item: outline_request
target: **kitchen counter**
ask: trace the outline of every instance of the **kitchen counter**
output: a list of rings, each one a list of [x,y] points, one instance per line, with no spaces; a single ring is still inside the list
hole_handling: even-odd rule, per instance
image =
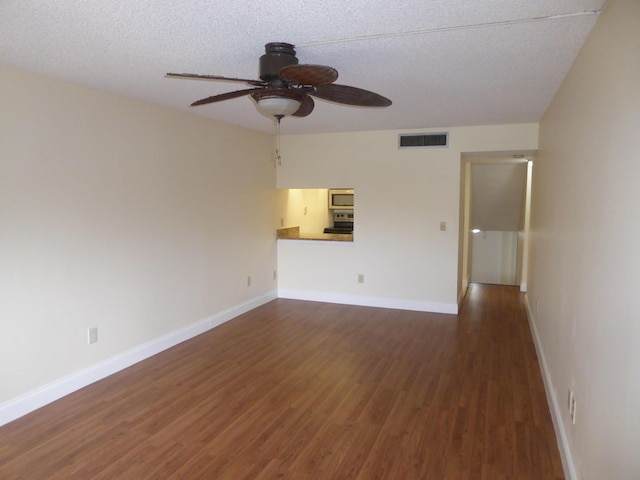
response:
[[[296,240],[310,240],[323,241],[346,242],[353,242],[353,234],[336,234],[314,233],[301,234],[298,227],[290,227],[286,228],[277,229],[277,239]]]

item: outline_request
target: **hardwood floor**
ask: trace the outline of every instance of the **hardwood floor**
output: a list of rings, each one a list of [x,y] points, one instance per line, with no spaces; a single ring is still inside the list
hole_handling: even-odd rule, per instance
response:
[[[455,316],[278,299],[202,335],[136,365],[0,428],[0,479],[203,479],[254,480],[277,479],[370,480],[374,479],[521,480],[563,479],[562,467],[521,294],[516,287],[471,284],[460,315]]]

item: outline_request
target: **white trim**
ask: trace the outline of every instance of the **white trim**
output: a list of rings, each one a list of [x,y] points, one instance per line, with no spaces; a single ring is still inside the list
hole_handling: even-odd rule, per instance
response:
[[[426,302],[413,300],[353,295],[342,294],[331,292],[322,292],[278,289],[278,297],[282,298],[322,302],[363,306],[418,311],[438,313],[454,314],[458,314],[458,305],[454,303]]]
[[[209,330],[257,307],[277,298],[275,292],[271,292],[218,313],[208,318],[174,331],[121,353],[92,366],[79,371],[6,402],[0,405],[0,426],[1,426],[95,382]]]
[[[528,295],[525,295],[525,306],[540,366],[546,394],[556,435],[565,477],[569,480],[576,480],[578,479],[575,467],[569,446],[567,435],[562,421],[561,410],[556,397],[551,376],[537,330],[534,317],[530,307]]]

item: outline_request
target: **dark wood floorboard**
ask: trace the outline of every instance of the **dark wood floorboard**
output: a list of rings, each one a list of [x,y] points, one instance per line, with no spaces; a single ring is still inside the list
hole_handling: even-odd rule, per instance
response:
[[[79,391],[0,428],[0,479],[21,479],[200,479],[257,480],[276,479],[371,480],[375,479],[520,480],[558,480],[564,478],[541,376],[523,305],[522,295],[516,287],[472,284],[458,316],[277,299],[219,327]]]

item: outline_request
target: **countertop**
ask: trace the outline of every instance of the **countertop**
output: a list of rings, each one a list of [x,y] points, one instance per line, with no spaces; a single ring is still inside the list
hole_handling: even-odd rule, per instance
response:
[[[336,234],[314,233],[309,233],[301,234],[299,230],[299,226],[295,227],[282,228],[277,230],[277,239],[298,240],[309,240],[343,242],[353,242],[353,234]]]

